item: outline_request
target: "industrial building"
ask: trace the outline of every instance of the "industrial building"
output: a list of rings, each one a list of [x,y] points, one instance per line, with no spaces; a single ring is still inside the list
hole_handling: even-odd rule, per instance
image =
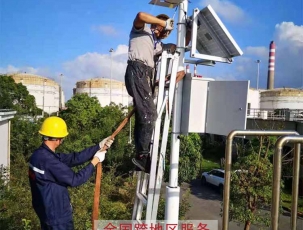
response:
[[[16,111],[4,109],[0,109],[0,136],[1,134],[0,143],[1,148],[0,155],[0,167],[9,167],[10,165],[10,132],[11,124],[10,119],[14,118]]]
[[[110,104],[110,102],[112,102],[118,105],[118,104],[122,104],[124,106],[128,106],[132,102],[132,98],[129,96],[125,86],[124,82],[119,81],[111,79],[103,78],[93,78],[95,79],[91,79],[80,81],[79,80],[76,84],[76,88],[73,89],[73,93],[74,95],[78,93],[87,93],[89,96],[97,98],[102,106],[106,106]]]
[[[299,89],[289,88],[277,88],[269,90],[262,90],[250,89],[248,95],[248,109],[247,118],[259,118],[266,119],[269,117],[273,118],[274,115],[277,119],[280,117],[285,119],[290,115],[289,119],[302,120],[303,122],[303,90]]]
[[[249,89],[248,95],[247,118],[260,118],[265,120],[268,119],[275,119],[288,120],[292,121],[294,120],[303,122],[303,89],[287,88],[275,88],[274,85],[275,63],[275,59],[276,47],[274,41],[271,41],[269,47],[268,71],[267,82],[267,89],[258,89],[258,84],[256,89]]]
[[[30,94],[35,97],[37,107],[41,109],[45,112],[49,114],[56,112],[58,112],[60,108],[64,108],[64,100],[65,102],[64,94],[59,84],[53,80],[49,78],[44,77],[37,75],[26,73],[18,73],[10,75],[16,83],[21,83],[26,87]]]

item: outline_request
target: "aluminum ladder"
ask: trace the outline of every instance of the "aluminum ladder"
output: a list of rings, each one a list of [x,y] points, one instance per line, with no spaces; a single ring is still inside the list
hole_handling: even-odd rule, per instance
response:
[[[170,122],[174,98],[176,83],[176,79],[179,62],[179,53],[170,54],[168,51],[163,51],[157,69],[157,77],[159,80],[157,102],[157,114],[158,114],[153,133],[151,149],[151,165],[150,174],[141,171],[137,172],[138,176],[135,198],[132,216],[132,220],[142,224],[142,214],[144,210],[144,206],[146,212],[145,223],[149,223],[152,221],[156,221],[157,217],[158,207],[165,162],[165,158],[167,143]],[[169,82],[169,87],[166,86],[167,82],[165,82],[168,71],[171,67],[171,76]],[[164,123],[161,131],[162,118],[162,116],[165,109]],[[160,144],[160,132],[161,134],[161,147]]]

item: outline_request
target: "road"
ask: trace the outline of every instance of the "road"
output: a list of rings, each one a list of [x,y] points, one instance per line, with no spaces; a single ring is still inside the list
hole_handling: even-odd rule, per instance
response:
[[[200,180],[195,180],[190,184],[183,184],[181,188],[181,194],[189,188],[191,192],[189,199],[189,204],[190,202],[191,207],[189,211],[186,216],[186,219],[191,220],[218,220],[219,225],[219,229],[222,229],[222,218],[220,215],[221,205],[222,199],[216,189],[208,186],[201,186]],[[286,213],[280,216],[279,230],[290,230],[290,220],[289,213]],[[230,230],[244,230],[244,224],[238,225],[234,222],[230,222],[229,227]],[[298,218],[298,223],[297,230],[303,230],[303,218]],[[260,228],[256,226],[251,226],[250,230],[257,230]]]

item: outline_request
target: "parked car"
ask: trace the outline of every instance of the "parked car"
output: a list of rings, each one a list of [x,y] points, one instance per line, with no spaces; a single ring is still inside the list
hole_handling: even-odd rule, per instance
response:
[[[209,184],[218,187],[220,194],[223,195],[224,181],[224,179],[225,171],[221,169],[214,169],[208,172],[203,172],[202,175],[201,180],[201,184],[204,185]]]

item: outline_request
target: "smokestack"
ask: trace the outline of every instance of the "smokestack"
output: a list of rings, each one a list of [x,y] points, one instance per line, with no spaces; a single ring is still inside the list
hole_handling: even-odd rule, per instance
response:
[[[271,41],[269,48],[269,57],[268,74],[267,85],[267,89],[274,89],[274,78],[275,62],[275,45],[274,41]]]

